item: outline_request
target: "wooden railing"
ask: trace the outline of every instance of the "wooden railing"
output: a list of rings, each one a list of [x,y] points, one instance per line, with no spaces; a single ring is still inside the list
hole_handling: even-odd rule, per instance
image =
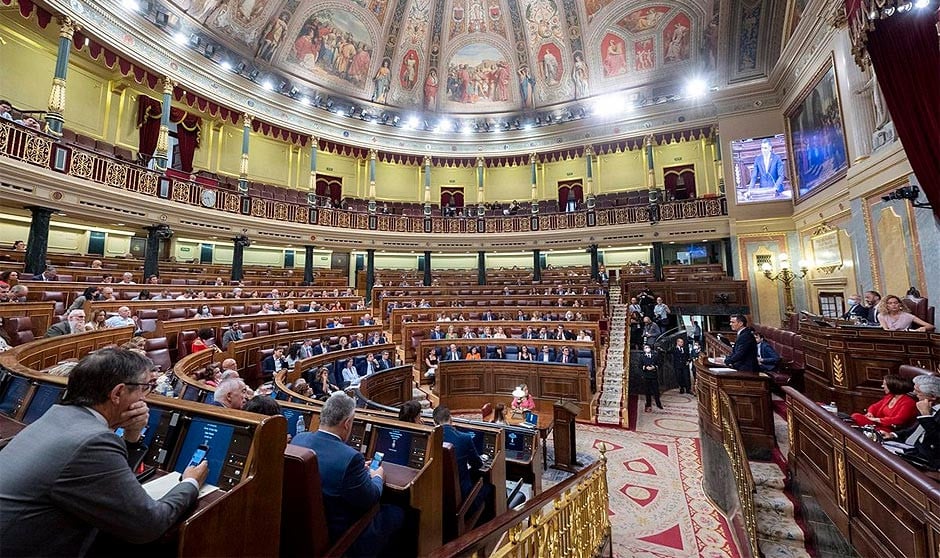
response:
[[[0,120],[0,157],[22,161],[38,167],[110,187],[169,200],[189,206],[264,219],[316,225],[333,228],[369,230],[370,216],[377,220],[375,230],[400,233],[465,234],[493,234],[585,228],[594,224],[602,226],[651,222],[649,208],[643,205],[560,213],[473,218],[378,215],[332,208],[314,208],[307,205],[245,196],[194,182],[168,177],[131,162],[124,161],[70,144],[63,143],[48,135],[31,130],[7,120]],[[727,216],[727,198],[717,197],[659,203],[659,221],[688,220]]]
[[[432,553],[429,558],[470,557],[476,558],[487,556],[496,558],[509,557],[527,558],[534,557],[598,557],[611,542],[611,528],[608,512],[608,500],[606,448],[602,443],[598,461],[586,467],[565,481],[529,500],[520,508],[497,517]]]

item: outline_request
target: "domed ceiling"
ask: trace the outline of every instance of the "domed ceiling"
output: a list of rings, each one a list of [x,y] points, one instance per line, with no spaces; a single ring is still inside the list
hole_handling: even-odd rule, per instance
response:
[[[645,86],[654,96],[658,86],[667,95],[694,75],[701,75],[714,85],[719,74],[732,82],[735,75],[764,74],[766,51],[758,37],[772,17],[770,0],[725,2],[735,21],[729,25],[716,0],[683,0],[656,2],[588,0],[155,0],[148,11],[163,10],[169,17],[167,30],[190,40],[189,47],[204,49],[206,57],[291,96],[342,97],[403,109],[449,114],[509,113],[553,106],[599,94]],[[731,37],[733,56],[718,47],[720,36]]]

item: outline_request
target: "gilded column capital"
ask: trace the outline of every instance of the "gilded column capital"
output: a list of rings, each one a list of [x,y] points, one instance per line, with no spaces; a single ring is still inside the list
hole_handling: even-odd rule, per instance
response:
[[[177,83],[173,81],[170,77],[166,76],[163,79],[163,95],[172,95],[173,91],[177,84]]]
[[[538,164],[539,160],[538,155],[537,153],[531,153],[529,157],[529,163],[530,165],[534,165]]]
[[[485,166],[485,162],[484,158],[481,156],[476,158],[476,166],[481,168]]]
[[[374,162],[377,158],[377,150],[374,148],[370,148],[369,153],[369,159]]]
[[[251,127],[253,119],[251,115],[247,113],[243,113],[243,127],[247,128]]]
[[[593,157],[595,154],[594,150],[592,145],[586,145],[584,148],[584,153],[585,157]]]
[[[319,148],[319,140],[318,136],[314,135],[311,135],[309,139],[310,139],[312,149],[318,150]]]
[[[79,27],[76,22],[67,16],[61,16],[57,18],[60,25],[59,37],[72,41],[75,31],[79,29]]]
[[[430,167],[432,164],[432,159],[430,155],[425,155],[423,161],[423,165],[426,167]]]

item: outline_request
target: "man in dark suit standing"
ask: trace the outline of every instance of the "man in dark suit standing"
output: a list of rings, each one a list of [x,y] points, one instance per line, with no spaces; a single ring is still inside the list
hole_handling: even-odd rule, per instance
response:
[[[82,556],[101,530],[132,543],[141,544],[156,540],[175,524],[197,499],[199,488],[207,477],[208,463],[184,469],[181,481],[159,500],[152,499],[141,486],[133,471],[147,453],[141,434],[150,416],[144,397],[152,390],[150,375],[152,363],[145,357],[125,349],[100,349],[83,358],[71,372],[65,399],[19,433],[0,454],[0,556]],[[123,438],[116,435],[114,429],[124,427]]]
[[[439,406],[433,410],[433,419],[436,425],[442,426],[443,432],[443,442],[452,444],[454,449],[462,498],[465,500],[475,484],[475,479],[480,477],[480,472],[483,462],[474,445],[472,435],[468,433],[462,433],[456,430],[451,421],[451,414],[449,408],[445,406]],[[477,496],[474,506],[484,505],[492,492],[492,485],[485,484]]]
[[[334,542],[368,510],[380,500],[384,485],[385,472],[382,466],[373,471],[368,468],[362,454],[346,444],[352,429],[355,415],[355,400],[341,392],[336,392],[328,398],[321,411],[319,429],[315,432],[306,432],[299,434],[292,439],[292,444],[313,450],[317,456],[330,540]],[[349,550],[349,556],[378,556],[388,541],[404,525],[404,511],[396,506],[382,505],[380,510]]]
[[[732,315],[730,319],[731,327],[733,331],[737,332],[737,337],[734,343],[731,354],[724,358],[724,364],[729,367],[739,371],[756,372],[760,372],[760,367],[757,358],[757,345],[751,328],[747,326],[747,318],[743,315]]]
[[[770,140],[765,138],[761,143],[761,154],[756,157],[754,163],[754,169],[752,173],[748,191],[754,188],[756,182],[760,182],[760,188],[774,187],[774,197],[779,197],[784,191],[783,184],[785,177],[785,166],[781,157],[773,152]]]

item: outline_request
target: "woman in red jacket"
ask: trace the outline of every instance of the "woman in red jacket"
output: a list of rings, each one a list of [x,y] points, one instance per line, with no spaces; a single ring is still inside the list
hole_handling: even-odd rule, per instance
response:
[[[866,414],[854,413],[851,418],[859,427],[874,424],[879,431],[890,432],[911,425],[918,414],[915,400],[907,394],[913,390],[912,382],[893,374],[884,375],[882,386],[886,395],[882,399],[868,407]]]

